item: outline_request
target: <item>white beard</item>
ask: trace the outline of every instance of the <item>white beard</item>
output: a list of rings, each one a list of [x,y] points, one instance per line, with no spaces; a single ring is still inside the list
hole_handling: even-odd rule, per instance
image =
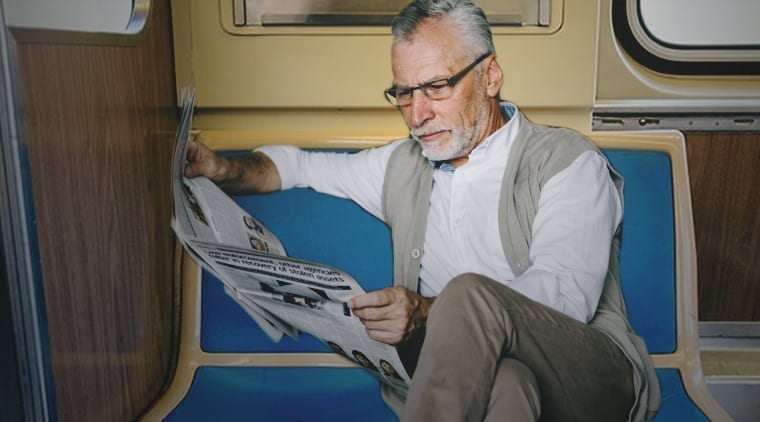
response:
[[[473,133],[463,133],[467,129],[459,128],[451,130],[451,137],[447,142],[441,143],[440,141],[432,142],[423,142],[415,137],[422,147],[422,154],[429,159],[433,161],[446,161],[458,158],[469,153],[470,146],[473,144]]]
[[[423,142],[418,138],[419,134],[435,132],[444,129],[428,126],[423,126],[411,131],[413,137],[421,146],[423,150],[422,153],[425,157],[433,161],[446,161],[466,156],[471,152],[475,145],[475,137],[481,127],[486,121],[487,107],[482,106],[472,127],[461,127],[449,128],[450,133],[450,137],[448,141],[443,143],[441,141],[431,142]]]

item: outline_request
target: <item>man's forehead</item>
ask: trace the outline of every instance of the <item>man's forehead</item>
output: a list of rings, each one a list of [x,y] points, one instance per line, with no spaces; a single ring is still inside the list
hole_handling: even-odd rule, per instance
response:
[[[412,43],[395,44],[392,50],[391,61],[394,84],[410,86],[436,79],[448,77],[456,71],[461,60],[461,54],[457,54],[453,49],[438,45]]]

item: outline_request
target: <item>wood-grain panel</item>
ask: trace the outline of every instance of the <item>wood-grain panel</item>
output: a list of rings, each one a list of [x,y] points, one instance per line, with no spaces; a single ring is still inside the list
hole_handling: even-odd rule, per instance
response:
[[[687,152],[692,193],[697,247],[699,294],[699,319],[705,321],[760,321],[760,216],[760,134],[700,133],[686,133]]]
[[[147,32],[137,46],[108,46],[40,44],[20,44],[18,50],[22,77],[25,126],[31,168],[58,415],[59,421],[133,420],[156,398],[170,373],[173,339],[173,237],[169,227],[171,209],[169,180],[172,143],[177,122],[173,75],[169,0],[154,0]]]

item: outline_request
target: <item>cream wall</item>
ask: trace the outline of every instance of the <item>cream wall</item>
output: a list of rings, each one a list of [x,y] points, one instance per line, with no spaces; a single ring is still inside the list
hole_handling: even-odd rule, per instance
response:
[[[174,0],[173,5],[177,86],[194,85],[197,91],[195,126],[211,144],[215,139],[246,144],[245,139],[274,139],[278,141],[292,141],[301,137],[376,138],[386,140],[405,135],[406,129],[397,111],[385,102],[381,92],[391,81],[389,53],[391,38],[387,28],[343,28],[311,29],[305,34],[282,28],[239,30],[231,25],[231,2],[224,0]],[[572,127],[584,131],[590,130],[590,115],[595,89],[598,1],[552,0],[552,26],[548,28],[496,28],[494,37],[500,62],[506,74],[502,97],[516,103],[535,121]]]

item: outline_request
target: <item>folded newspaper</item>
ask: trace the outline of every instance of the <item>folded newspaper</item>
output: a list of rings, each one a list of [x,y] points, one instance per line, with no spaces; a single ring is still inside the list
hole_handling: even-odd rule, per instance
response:
[[[352,277],[343,271],[321,264],[288,257],[282,244],[263,224],[244,210],[232,199],[206,177],[187,178],[183,177],[194,104],[194,92],[186,88],[183,92],[181,117],[177,134],[172,166],[174,210],[172,228],[188,253],[196,262],[220,280],[229,296],[236,301],[273,341],[278,342],[284,334],[297,340],[299,332],[306,332],[320,339],[334,351],[363,367],[383,382],[395,388],[406,390],[410,379],[394,347],[372,340],[358,317],[354,316],[347,305],[348,299],[365,291]]]

